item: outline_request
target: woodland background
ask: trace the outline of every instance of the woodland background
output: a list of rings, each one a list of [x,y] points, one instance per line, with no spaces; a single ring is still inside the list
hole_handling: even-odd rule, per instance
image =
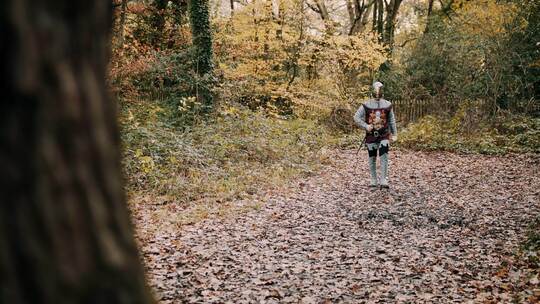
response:
[[[333,0],[127,1],[116,2],[110,82],[120,106],[125,174],[130,205],[136,209],[155,204],[168,207],[153,207],[154,221],[168,230],[212,216],[240,212],[232,202],[253,197],[261,190],[280,186],[296,178],[310,175],[331,162],[336,148],[358,148],[363,135],[353,123],[352,116],[360,104],[370,96],[371,85],[375,79],[385,83],[385,98],[393,102],[398,121],[399,139],[393,149],[455,152],[463,154],[536,154],[540,152],[540,49],[540,1],[534,0]],[[540,248],[540,228],[538,219],[530,228],[520,264],[538,270],[538,259],[528,255]]]
[[[184,0],[129,1],[115,1],[115,26],[112,44],[113,59],[110,65],[110,82],[120,106],[125,168],[130,196],[159,198],[184,204],[198,202],[213,206],[254,193],[259,187],[278,185],[298,175],[311,173],[328,160],[328,151],[336,147],[358,147],[362,138],[351,118],[357,107],[369,96],[371,83],[376,79],[385,83],[385,97],[395,103],[400,139],[396,146],[405,148],[491,154],[540,152],[540,106],[538,101],[540,72],[539,40],[540,1],[450,0],[316,0],[190,1]],[[179,222],[192,221],[192,214]],[[205,207],[196,213],[206,214]]]
[[[132,1],[0,0],[0,50],[4,111],[0,112],[0,198],[0,303],[153,303],[147,280],[163,301],[224,302],[245,292],[245,303],[281,301],[315,303],[314,292],[337,293],[335,299],[411,300],[422,299],[525,301],[537,303],[540,296],[540,222],[538,218],[540,130],[539,82],[540,78],[540,0],[174,0]],[[368,97],[373,80],[385,83],[385,97],[394,103],[400,136],[391,158],[393,187],[386,191],[364,188],[365,155],[356,152],[363,134],[352,123],[353,112]],[[286,260],[316,285],[275,267]],[[369,235],[374,241],[350,249],[351,240]],[[303,260],[318,245],[322,255]],[[364,269],[370,268],[388,276],[380,279]],[[434,284],[431,278],[441,279],[447,286]],[[277,281],[288,275],[294,282]],[[268,274],[276,284],[269,286]]]

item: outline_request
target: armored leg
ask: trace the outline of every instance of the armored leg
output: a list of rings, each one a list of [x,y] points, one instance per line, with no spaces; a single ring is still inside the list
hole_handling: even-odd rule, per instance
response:
[[[389,187],[388,180],[388,161],[389,141],[384,139],[381,143],[379,150],[379,153],[381,165],[381,174],[380,185],[385,188]]]
[[[369,158],[368,159],[369,168],[371,177],[370,184],[371,187],[376,187],[378,183],[376,166],[377,152],[378,148],[378,144],[367,144]]]

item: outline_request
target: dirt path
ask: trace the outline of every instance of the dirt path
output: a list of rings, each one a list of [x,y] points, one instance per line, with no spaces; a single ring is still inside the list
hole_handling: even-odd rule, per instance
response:
[[[366,157],[355,157],[355,151],[343,151],[336,156],[336,166],[306,180],[293,182],[285,193],[261,197],[262,206],[237,216],[210,219],[144,243],[143,250],[152,286],[163,303],[352,303],[423,302],[458,303],[490,297],[503,302],[508,299],[504,289],[492,288],[490,294],[480,293],[478,288],[505,283],[492,275],[517,247],[528,222],[540,212],[540,187],[539,160],[523,156],[507,157],[467,156],[438,153],[396,152],[391,154],[391,190],[373,190],[367,187]]]

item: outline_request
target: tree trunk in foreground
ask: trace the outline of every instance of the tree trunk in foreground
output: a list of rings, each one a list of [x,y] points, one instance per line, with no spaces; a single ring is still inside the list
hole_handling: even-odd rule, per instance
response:
[[[21,303],[153,303],[146,286],[125,202],[121,173],[119,142],[114,103],[109,100],[105,80],[109,51],[112,1],[68,0],[2,0],[0,4],[0,54],[3,79],[0,85],[3,102],[0,114],[0,231],[0,303],[16,304]]]

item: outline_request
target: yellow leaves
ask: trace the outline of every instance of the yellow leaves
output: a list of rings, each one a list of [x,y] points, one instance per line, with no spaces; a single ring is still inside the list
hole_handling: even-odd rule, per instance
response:
[[[128,116],[122,115],[119,118],[123,125],[124,124],[129,124],[135,128],[136,128],[139,126],[139,122],[135,116],[133,112],[134,111],[128,110],[127,115]]]
[[[517,11],[516,5],[512,3],[506,3],[494,0],[478,0],[474,1],[458,1],[454,6],[459,17],[458,23],[461,23],[461,31],[465,33],[490,36],[494,36],[505,32],[505,26],[513,20]]]
[[[267,115],[279,116],[280,110],[271,108],[275,101],[285,99],[293,103],[295,113],[300,112],[306,114],[311,111],[328,112],[336,103],[340,103],[365,89],[358,83],[371,83],[373,74],[387,58],[386,51],[371,33],[362,33],[356,36],[340,35],[326,35],[313,26],[314,22],[305,10],[305,3],[296,0],[286,1],[268,1],[256,0],[236,11],[233,18],[217,19],[218,27],[227,30],[216,31],[215,40],[219,54],[219,62],[226,84],[222,90],[224,100],[241,100],[246,103],[246,98],[254,103],[258,103],[257,96],[264,96],[265,111]],[[236,114],[225,109],[223,114],[231,116]],[[273,2],[274,7],[269,6]]]
[[[129,109],[128,114],[127,120],[130,122],[132,122],[134,119],[135,118],[132,111],[130,110]]]
[[[528,67],[533,68],[540,68],[540,59],[539,59],[535,61],[531,63],[530,63]]]
[[[240,113],[240,112],[237,107],[231,106],[225,106],[221,109],[220,114],[226,116],[238,117]]]
[[[144,155],[141,149],[137,149],[134,156],[137,161],[138,161],[140,170],[146,174],[151,173],[155,166],[154,160],[150,156]]]
[[[151,116],[156,117],[157,115],[158,114],[163,112],[164,110],[163,108],[159,106],[156,106],[152,108],[151,107],[150,112]]]
[[[368,36],[339,36],[335,37],[332,37],[331,45],[333,46],[331,49],[336,60],[341,62],[347,69],[354,69],[359,70],[364,68],[369,70],[373,70],[379,67],[386,59],[386,57],[382,46],[375,42],[375,40]]]

